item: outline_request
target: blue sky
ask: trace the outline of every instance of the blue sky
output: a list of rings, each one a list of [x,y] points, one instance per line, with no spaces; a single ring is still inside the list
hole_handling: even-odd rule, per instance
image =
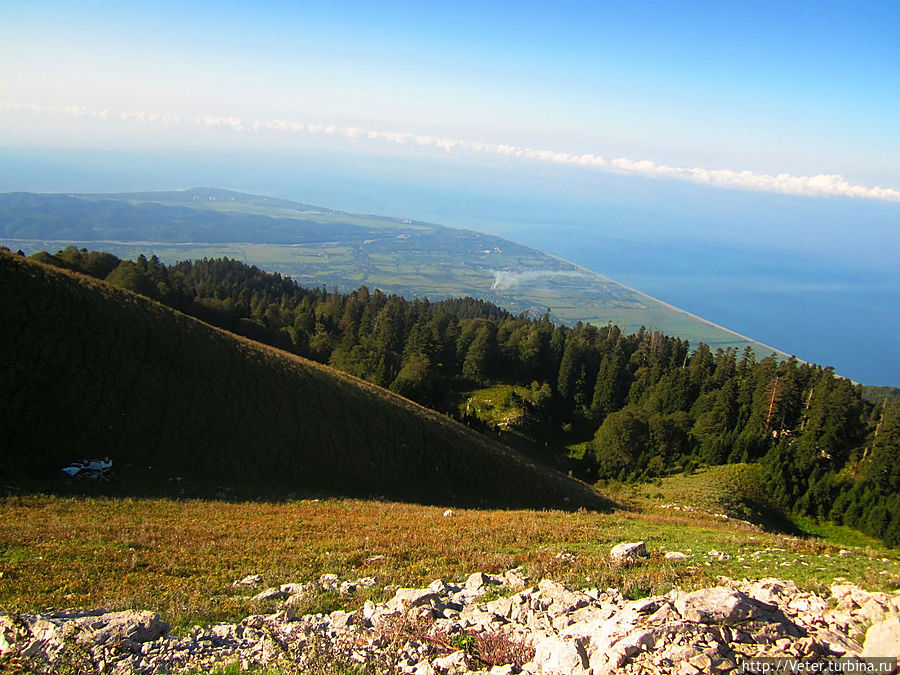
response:
[[[278,196],[340,209],[415,218],[486,231],[558,253],[740,332],[870,383],[897,384],[900,370],[895,344],[900,317],[900,2],[765,1],[617,2],[221,2],[1,0],[0,5],[0,191],[102,191],[173,189],[209,185]]]
[[[738,2],[430,3],[160,2],[30,2],[6,0],[0,8],[0,145],[134,148],[203,147],[325,149],[451,161],[450,154],[474,162],[547,162],[662,179],[710,183],[732,188],[824,196],[849,195],[900,201],[900,2]]]

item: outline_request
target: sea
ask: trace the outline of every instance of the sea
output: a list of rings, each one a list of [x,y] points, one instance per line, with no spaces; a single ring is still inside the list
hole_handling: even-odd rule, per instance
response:
[[[217,187],[286,198],[339,210],[414,219],[489,233],[555,254],[802,360],[833,367],[838,374],[864,384],[900,386],[900,204],[870,200],[761,194],[515,160],[403,155],[358,155],[317,150],[307,152],[198,149],[126,151],[74,149],[0,148],[0,192],[112,192]]]

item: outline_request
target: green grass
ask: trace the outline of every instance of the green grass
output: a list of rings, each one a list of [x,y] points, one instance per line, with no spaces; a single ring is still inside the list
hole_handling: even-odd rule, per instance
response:
[[[548,577],[578,586],[618,587],[631,597],[665,592],[676,586],[689,589],[716,584],[719,574],[739,579],[773,576],[794,580],[800,587],[822,591],[840,577],[874,590],[895,590],[900,584],[898,553],[873,545],[853,547],[765,532],[735,521],[724,521],[708,514],[652,509],[607,513],[519,510],[454,509],[453,517],[443,517],[443,508],[400,503],[353,500],[302,500],[282,504],[160,499],[96,499],[23,496],[0,500],[0,550],[18,550],[0,564],[0,607],[11,612],[73,607],[118,609],[139,608],[158,611],[182,633],[195,624],[237,620],[248,614],[274,611],[275,603],[249,603],[230,583],[251,573],[262,574],[266,586],[292,582],[304,583],[330,571],[345,580],[374,575],[377,585],[351,598],[323,592],[297,610],[315,612],[359,608],[366,599],[378,601],[391,596],[390,586],[424,586],[436,578],[461,581],[472,572],[500,573],[520,564],[533,579]],[[608,550],[618,542],[644,540],[652,557],[635,566],[622,566],[609,561]],[[667,561],[662,553],[675,549],[690,555],[686,561]],[[714,549],[728,553],[730,561],[709,560],[704,554]],[[575,562],[566,562],[557,556],[563,551],[575,555]],[[838,556],[840,548],[850,549],[850,555]]]
[[[760,510],[767,506],[765,498],[766,490],[761,466],[757,464],[731,464],[705,468],[692,472],[673,475],[635,486],[630,490],[634,498],[649,506],[685,505],[734,517],[754,520],[759,517]]]
[[[810,518],[794,514],[787,517],[792,525],[806,536],[819,538],[837,546],[863,548],[874,550],[882,545],[877,539],[870,537],[857,530],[829,522],[818,522]]]
[[[820,541],[829,546],[874,551],[884,547],[879,541],[851,528],[828,522],[820,522],[805,516],[782,513],[767,503],[765,496],[766,487],[762,467],[757,464],[733,464],[705,468],[689,473],[679,474],[636,485],[616,485],[615,498],[620,501],[648,511],[654,510],[687,513],[701,511],[708,516],[726,515],[730,518],[746,519],[769,528]],[[685,512],[684,507],[695,510]]]
[[[530,389],[524,386],[504,384],[498,384],[488,387],[463,393],[464,402],[459,405],[459,412],[473,414],[486,423],[503,428],[514,428],[524,423],[525,413],[520,401],[516,401],[513,394],[526,401],[532,401],[532,393]]]

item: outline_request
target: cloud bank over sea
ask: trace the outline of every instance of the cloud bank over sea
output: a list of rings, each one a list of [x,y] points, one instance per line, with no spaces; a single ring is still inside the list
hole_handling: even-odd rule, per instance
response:
[[[272,133],[329,136],[416,148],[433,148],[444,152],[503,157],[581,167],[612,173],[686,182],[721,188],[814,197],[845,197],[900,202],[900,189],[854,184],[840,174],[795,175],[788,173],[769,174],[740,169],[673,166],[647,159],[632,159],[624,157],[607,158],[594,153],[575,153],[420,134],[403,131],[389,131],[324,123],[279,119],[249,119],[238,116],[188,115],[154,111],[133,111],[115,112],[105,108],[92,108],[76,105],[53,106],[0,101],[0,114],[58,115],[106,122],[116,120],[140,125],[193,126],[244,134]]]

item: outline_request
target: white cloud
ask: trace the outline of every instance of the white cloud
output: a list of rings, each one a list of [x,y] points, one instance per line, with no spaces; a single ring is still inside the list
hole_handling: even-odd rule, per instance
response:
[[[209,128],[219,128],[242,132],[266,130],[282,133],[299,133],[340,135],[348,138],[440,149],[449,152],[460,151],[599,169],[603,171],[662,179],[670,179],[725,188],[819,197],[838,196],[894,201],[900,201],[900,190],[888,187],[855,185],[839,174],[824,174],[808,176],[797,176],[785,173],[771,175],[742,170],[675,167],[645,159],[637,160],[622,157],[607,159],[591,153],[577,154],[503,144],[491,144],[460,139],[441,138],[404,132],[375,130],[318,123],[307,123],[280,119],[246,120],[236,116],[223,117],[204,115],[184,118],[178,115],[136,111],[113,113],[105,109],[95,109],[76,105],[52,106],[0,101],[0,112],[21,113],[38,115],[51,114],[105,120],[113,118],[137,124],[195,124]]]
[[[205,116],[198,116],[194,118],[195,122],[204,126],[212,128],[220,127],[224,127],[239,131],[243,131],[251,127],[238,117],[220,117],[204,115]]]
[[[117,116],[124,121],[131,121],[146,124],[158,123],[171,124],[177,124],[181,121],[177,115],[167,114],[162,114],[154,112],[122,112]]]

